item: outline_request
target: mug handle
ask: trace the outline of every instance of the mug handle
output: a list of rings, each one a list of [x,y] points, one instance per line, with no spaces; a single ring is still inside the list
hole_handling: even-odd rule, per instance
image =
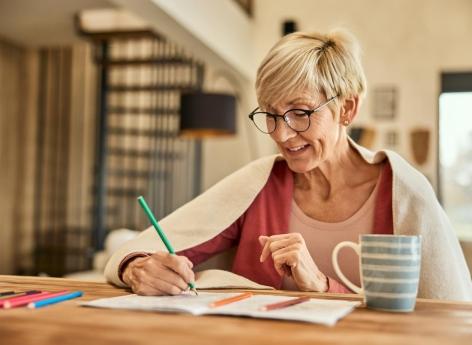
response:
[[[360,257],[360,245],[356,243],[348,241],[344,241],[337,244],[333,251],[332,256],[332,263],[335,271],[344,284],[345,284],[353,291],[359,294],[362,294],[363,290],[362,288],[352,283],[342,272],[339,266],[338,261],[338,252],[344,247],[349,247],[353,249]]]

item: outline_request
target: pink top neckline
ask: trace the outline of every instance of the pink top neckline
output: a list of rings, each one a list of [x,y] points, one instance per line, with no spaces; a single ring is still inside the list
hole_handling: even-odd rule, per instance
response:
[[[371,210],[375,208],[375,202],[381,176],[379,176],[374,188],[370,194],[368,198],[364,203],[353,215],[346,219],[342,221],[338,222],[326,222],[320,221],[306,215],[296,202],[294,198],[292,198],[292,215],[296,217],[300,222],[308,226],[323,230],[332,231],[342,230],[356,222]]]

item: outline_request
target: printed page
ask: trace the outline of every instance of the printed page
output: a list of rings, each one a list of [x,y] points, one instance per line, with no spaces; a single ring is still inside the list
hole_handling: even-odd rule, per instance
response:
[[[91,307],[169,312],[189,313],[195,315],[226,315],[300,321],[330,325],[334,325],[338,320],[351,312],[361,302],[356,302],[337,300],[312,299],[302,303],[284,308],[261,312],[260,308],[269,304],[285,301],[295,298],[287,296],[255,295],[249,298],[219,307],[210,308],[210,304],[215,301],[238,295],[240,293],[219,293],[199,292],[198,297],[190,292],[177,296],[147,296],[129,295],[117,297],[100,299],[80,304]]]
[[[288,307],[266,311],[261,311],[260,308],[269,304],[281,302],[295,298],[296,297],[262,295],[258,295],[251,298],[243,300],[223,306],[211,309],[206,314],[232,315],[239,316],[247,316],[257,318],[264,318],[284,320],[292,320],[322,324],[330,326],[335,325],[337,321],[351,312],[360,302],[320,299],[314,299]]]

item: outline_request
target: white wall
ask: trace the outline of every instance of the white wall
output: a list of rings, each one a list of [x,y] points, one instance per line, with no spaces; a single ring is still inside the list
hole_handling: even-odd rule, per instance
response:
[[[472,70],[472,0],[355,0],[337,0],[325,1],[303,0],[255,0],[255,50],[256,62],[260,61],[280,35],[282,21],[288,18],[297,20],[300,30],[324,32],[332,28],[341,26],[353,32],[359,39],[364,51],[363,59],[369,86],[391,84],[397,86],[399,91],[397,117],[395,121],[374,122],[372,115],[371,98],[367,98],[357,122],[375,128],[379,131],[375,145],[381,148],[384,144],[381,134],[390,129],[396,129],[400,133],[398,152],[412,163],[413,159],[410,144],[409,133],[412,128],[425,127],[432,131],[428,161],[419,168],[436,183],[436,161],[438,98],[440,90],[440,71]]]
[[[107,0],[111,3],[135,14],[147,21],[152,28],[171,41],[187,48],[190,53],[217,68],[226,68],[239,77],[249,80],[251,73],[251,68],[253,60],[253,51],[250,47],[253,35],[253,24],[232,0]]]
[[[234,1],[228,0],[151,0],[158,6],[171,16],[183,27],[190,31],[194,36],[209,48],[219,55],[232,66],[246,79],[250,80],[252,76],[253,58],[252,40],[253,34],[253,24],[249,17],[244,13]]]

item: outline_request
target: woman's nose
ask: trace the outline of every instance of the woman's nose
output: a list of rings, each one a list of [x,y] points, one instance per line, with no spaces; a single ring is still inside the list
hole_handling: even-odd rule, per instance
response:
[[[296,136],[297,134],[298,133],[288,126],[288,124],[283,120],[284,119],[278,118],[275,130],[271,134],[272,139],[276,141],[277,142],[284,142]]]

